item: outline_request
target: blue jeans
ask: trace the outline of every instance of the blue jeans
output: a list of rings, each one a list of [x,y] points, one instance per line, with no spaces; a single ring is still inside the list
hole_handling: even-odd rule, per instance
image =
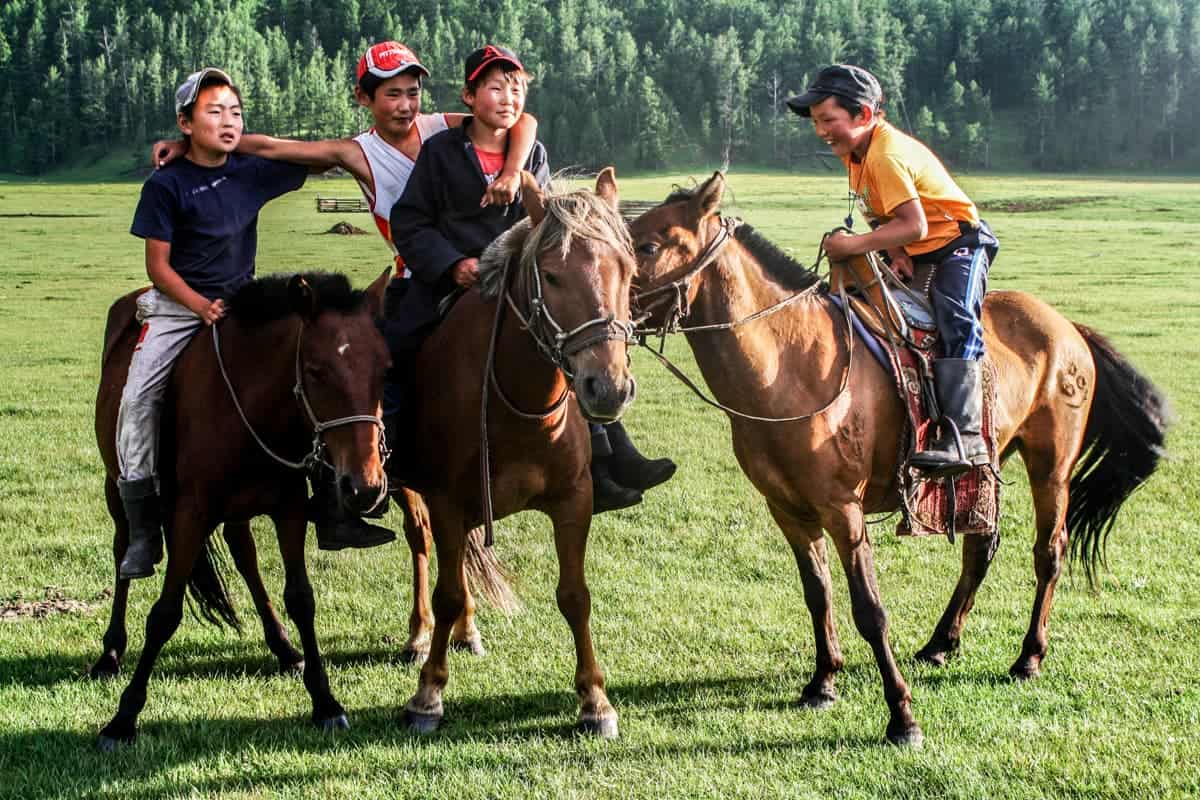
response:
[[[963,235],[930,256],[938,262],[931,289],[931,297],[942,345],[942,357],[979,361],[985,354],[981,316],[989,269],[999,247],[998,241],[985,222],[977,229],[965,228]]]

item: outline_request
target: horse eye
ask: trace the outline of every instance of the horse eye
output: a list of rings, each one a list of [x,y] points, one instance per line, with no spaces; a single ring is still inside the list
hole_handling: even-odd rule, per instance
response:
[[[543,272],[543,277],[547,284],[551,286],[556,287],[560,286],[560,282],[557,276],[552,273],[547,272]]]
[[[659,244],[655,242],[648,242],[641,245],[637,248],[639,254],[647,256],[652,256],[656,255],[660,248]]]

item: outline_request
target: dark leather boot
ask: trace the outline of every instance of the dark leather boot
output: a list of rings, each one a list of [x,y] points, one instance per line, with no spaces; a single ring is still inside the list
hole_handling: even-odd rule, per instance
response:
[[[129,529],[129,543],[118,569],[119,579],[138,579],[155,575],[154,565],[161,561],[163,554],[162,514],[154,477],[130,481],[118,480],[118,487]]]
[[[676,464],[670,458],[647,459],[636,449],[621,422],[618,421],[605,426],[612,450],[612,457],[609,465],[612,478],[621,485],[642,491],[646,491],[670,479],[676,471]]]
[[[915,454],[910,461],[911,466],[920,469],[927,478],[945,478],[961,474],[976,466],[987,464],[990,460],[986,444],[982,437],[982,378],[981,361],[943,358],[934,362],[935,386],[942,415],[937,435],[926,449]]]
[[[339,501],[333,476],[326,470],[319,476],[310,476],[313,493],[308,505],[309,517],[315,524],[319,550],[333,551],[349,548],[368,548],[386,544],[395,540],[396,536],[390,529],[365,522],[361,517],[346,512]]]
[[[593,491],[593,514],[597,514],[630,507],[642,502],[642,493],[636,489],[618,484],[611,476],[609,466],[610,456],[593,457],[591,468]]]

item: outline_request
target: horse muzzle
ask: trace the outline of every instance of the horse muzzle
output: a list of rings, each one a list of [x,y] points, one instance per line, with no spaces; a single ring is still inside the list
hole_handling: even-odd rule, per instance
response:
[[[636,395],[636,382],[622,358],[619,366],[606,366],[583,364],[577,367],[574,376],[574,390],[582,413],[590,422],[607,423],[618,420],[632,403]]]

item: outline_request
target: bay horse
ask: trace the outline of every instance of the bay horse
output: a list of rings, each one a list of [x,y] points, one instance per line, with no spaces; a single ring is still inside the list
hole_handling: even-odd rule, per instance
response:
[[[417,355],[416,375],[437,377],[419,381],[413,406],[415,479],[412,486],[425,500],[440,568],[431,601],[434,623],[428,657],[421,669],[417,691],[405,706],[404,717],[413,731],[435,731],[444,716],[442,694],[448,680],[447,652],[454,626],[468,610],[463,563],[469,529],[526,509],[540,510],[552,520],[559,568],[557,603],[573,633],[576,655],[575,687],[580,706],[579,728],[602,737],[617,736],[617,715],[607,697],[590,635],[590,595],[585,581],[584,558],[592,514],[589,432],[584,418],[605,422],[617,419],[634,397],[635,385],[628,368],[629,294],[635,264],[627,230],[617,210],[617,186],[611,167],[600,174],[595,190],[543,196],[530,175],[523,179],[522,197],[529,216],[496,240],[480,258],[481,291],[463,294]]]
[[[831,537],[848,579],[855,626],[874,651],[890,713],[885,735],[892,743],[919,745],[924,737],[910,709],[911,695],[890,648],[887,616],[879,594],[865,514],[895,510],[899,504],[897,465],[906,416],[890,374],[871,356],[862,340],[852,336],[819,276],[788,257],[746,224],[733,231],[718,213],[725,181],[719,172],[695,190],[680,190],[630,223],[638,264],[637,287],[654,324],[663,324],[666,308],[651,311],[650,296],[676,298],[687,328],[713,327],[685,333],[703,377],[719,403],[760,418],[808,417],[774,424],[729,414],[734,450],[741,468],[763,497],[794,553],[816,637],[816,668],[800,699],[803,705],[820,709],[836,701],[834,677],[843,665],[831,607],[831,590],[823,531]],[[1036,677],[1047,651],[1047,622],[1064,555],[1082,556],[1090,578],[1100,561],[1103,543],[1124,500],[1155,471],[1162,455],[1168,414],[1165,397],[1098,333],[1069,321],[1037,298],[1014,290],[987,293],[983,309],[986,350],[996,369],[996,438],[1001,461],[1019,451],[1027,471],[1035,505],[1035,591],[1031,622],[1011,675],[1018,678]],[[994,552],[992,536],[963,536],[962,572],[947,608],[918,658],[939,665],[957,649],[965,621]],[[781,308],[743,325],[736,324],[777,305]]]
[[[391,361],[363,292],[353,290],[344,275],[315,274],[265,277],[241,288],[229,301],[227,318],[197,334],[173,367],[160,444],[168,562],[162,592],[147,616],[145,646],[113,719],[101,730],[97,746],[106,751],[136,739],[138,716],[145,703],[148,681],[158,654],[180,624],[185,591],[190,587],[204,617],[237,624],[209,539],[216,525],[226,521],[225,536],[254,596],[269,643],[284,668],[300,669],[313,702],[312,721],[326,730],[349,727],[345,712],[331,692],[314,630],[315,603],[304,560],[306,464],[325,458],[336,472],[340,501],[356,514],[372,509],[385,495],[380,410],[383,375]],[[106,471],[106,501],[115,526],[114,555],[118,565],[128,541],[128,529],[116,486],[115,426],[122,388],[139,331],[129,312],[134,294],[121,299],[110,308],[96,409],[96,434]],[[284,601],[302,639],[303,657],[294,652],[261,584],[247,520],[260,514],[272,517],[286,574]],[[115,674],[125,647],[124,613],[129,581],[118,581],[104,652],[92,675]]]

